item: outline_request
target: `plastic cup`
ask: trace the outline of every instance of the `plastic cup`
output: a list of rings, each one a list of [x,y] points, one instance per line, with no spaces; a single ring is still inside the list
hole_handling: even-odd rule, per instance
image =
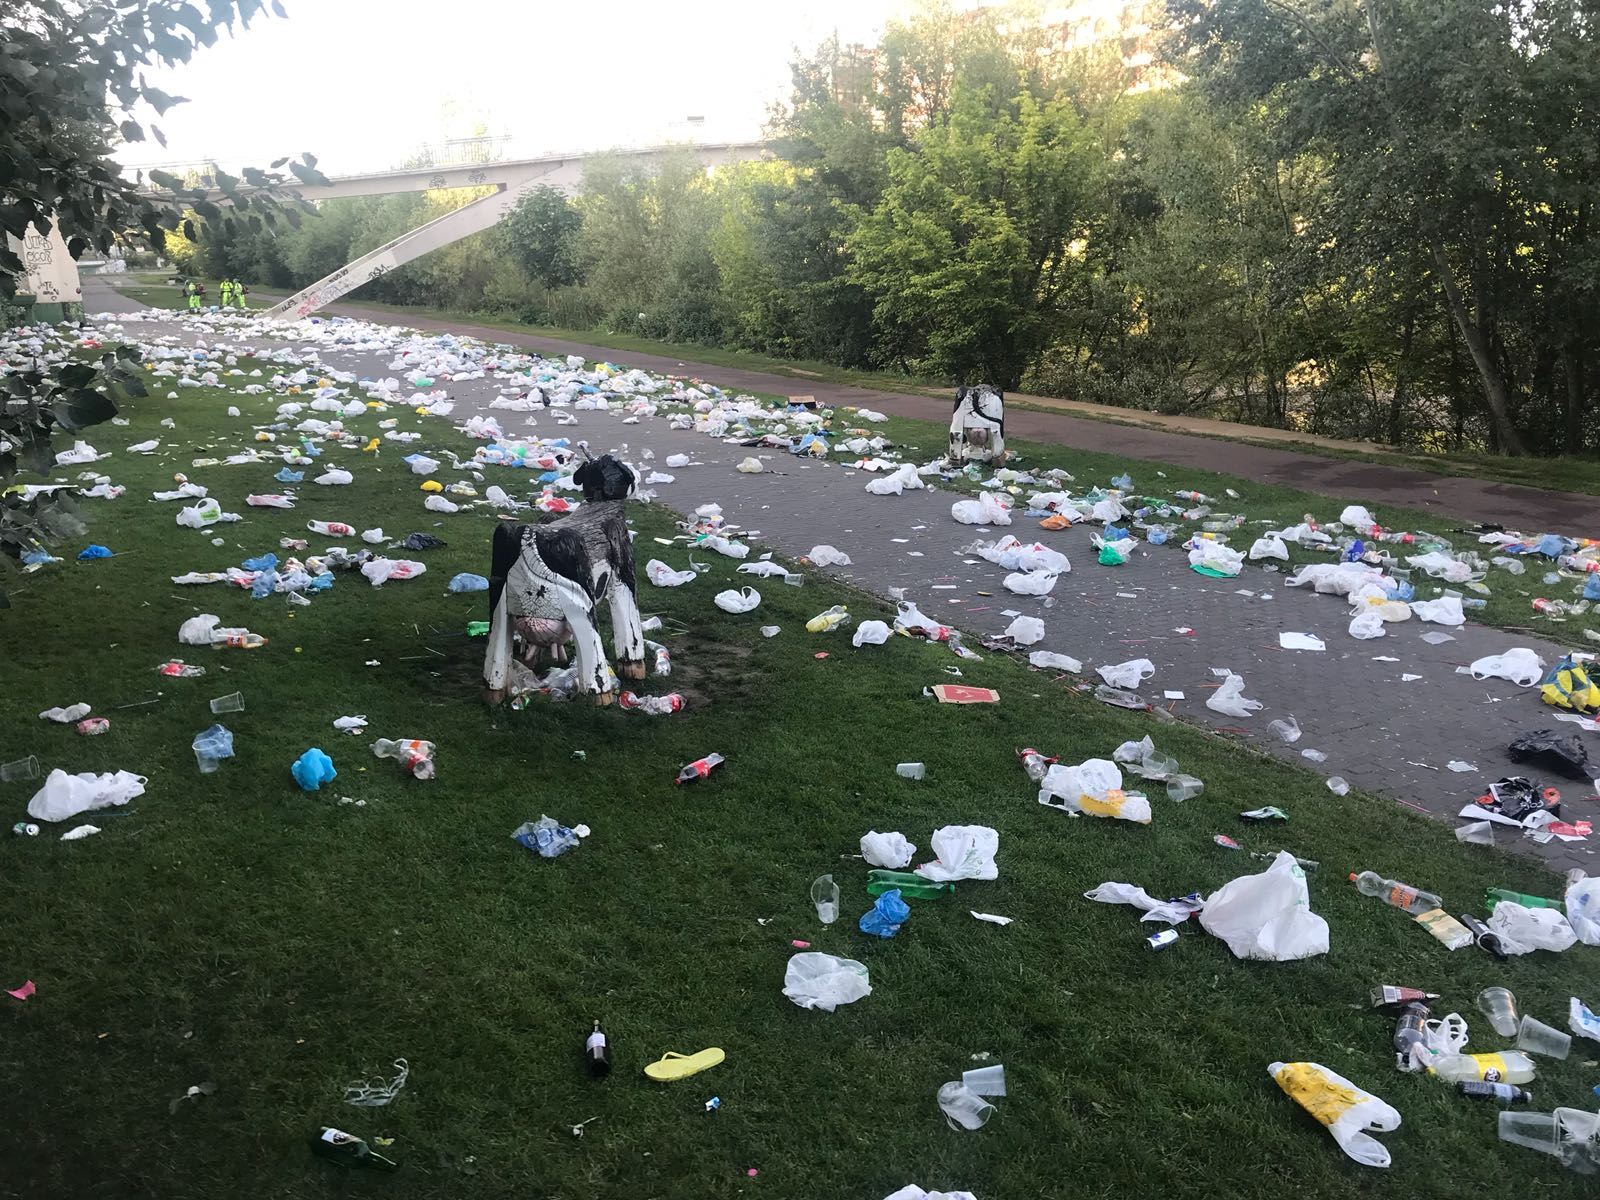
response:
[[[1340,776],[1333,776],[1327,779],[1326,784],[1327,788],[1334,794],[1338,796],[1345,796],[1350,790],[1348,782]]]
[[[938,1103],[952,1128],[975,1130],[981,1128],[995,1112],[995,1107],[973,1092],[964,1083],[950,1082],[941,1086],[938,1093]]]
[[[241,691],[229,695],[215,698],[210,701],[210,709],[213,714],[221,714],[244,711],[245,706]]]
[[[1568,1057],[1572,1037],[1529,1016],[1523,1016],[1517,1030],[1516,1047],[1529,1053],[1560,1060]]]
[[[1149,757],[1142,765],[1145,777],[1156,780],[1166,779],[1178,773],[1179,763],[1175,757],[1158,752]]]
[[[789,586],[796,587],[801,587],[804,583],[804,578],[799,572],[791,572],[784,577],[784,583]]]
[[[40,776],[39,762],[36,756],[31,756],[0,765],[0,782],[24,781],[36,779]]]
[[[1519,1024],[1515,997],[1508,989],[1501,987],[1492,987],[1482,990],[1477,999],[1477,1007],[1488,1019],[1497,1034],[1502,1037],[1513,1037],[1517,1035]]]
[[[195,752],[199,773],[207,774],[216,772],[219,768],[219,760],[206,754],[200,749],[196,747]]]
[[[921,780],[925,778],[926,771],[925,764],[920,762],[906,762],[897,764],[896,773],[899,777],[914,780]]]
[[[1561,1133],[1559,1120],[1551,1113],[1522,1112],[1506,1110],[1499,1114],[1498,1132],[1500,1140],[1552,1155],[1559,1155],[1561,1151]]]
[[[1203,782],[1198,778],[1187,775],[1180,774],[1170,777],[1167,781],[1167,791],[1170,799],[1177,802],[1185,801],[1200,795],[1204,788]]]
[[[1296,721],[1292,719],[1286,720],[1279,719],[1268,723],[1267,730],[1287,744],[1291,744],[1299,740],[1301,736],[1301,731]]]
[[[976,1069],[965,1071],[962,1077],[962,1082],[965,1087],[977,1096],[992,1096],[1005,1097],[1006,1091],[1004,1068],[1002,1064],[995,1064]]]
[[[819,920],[827,926],[837,921],[840,890],[830,873],[819,877],[812,883],[810,894],[816,909]]]

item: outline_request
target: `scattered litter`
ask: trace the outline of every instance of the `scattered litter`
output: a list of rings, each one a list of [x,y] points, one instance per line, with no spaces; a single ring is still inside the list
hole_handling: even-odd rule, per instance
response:
[[[832,1012],[840,1005],[852,1003],[863,998],[871,993],[868,968],[858,961],[816,952],[806,952],[791,956],[786,967],[783,994],[799,1007]]]
[[[346,1087],[344,1102],[353,1106],[370,1107],[380,1107],[389,1104],[405,1086],[409,1075],[409,1066],[406,1059],[400,1058],[392,1063],[399,1073],[387,1081],[381,1076],[356,1081]]]
[[[940,684],[933,686],[931,690],[934,696],[940,703],[959,704],[998,703],[1001,696],[997,690],[961,685],[948,685]]]
[[[1294,632],[1279,632],[1279,643],[1281,648],[1291,650],[1325,651],[1326,647],[1322,639],[1310,634]]]

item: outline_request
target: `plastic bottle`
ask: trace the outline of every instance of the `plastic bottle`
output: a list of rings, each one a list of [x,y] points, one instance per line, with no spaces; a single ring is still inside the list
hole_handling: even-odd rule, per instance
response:
[[[1104,703],[1133,710],[1144,710],[1150,707],[1143,697],[1131,691],[1112,687],[1103,683],[1096,687],[1094,694],[1095,699]]]
[[[310,521],[306,527],[311,531],[326,536],[333,536],[342,537],[353,536],[356,532],[354,528],[341,522],[332,522]]]
[[[1564,909],[1564,901],[1534,896],[1500,888],[1488,888],[1485,893],[1484,905],[1491,913],[1499,902],[1510,902],[1526,907]]]
[[[1393,1039],[1394,1048],[1402,1060],[1409,1064],[1413,1047],[1426,1047],[1427,1038],[1426,1023],[1432,1012],[1425,1003],[1413,1002],[1406,1006],[1398,1019]]]
[[[435,772],[433,757],[436,745],[428,741],[412,739],[380,739],[370,744],[375,757],[397,759],[408,773],[421,780],[433,779]]]
[[[722,755],[715,753],[690,763],[683,767],[675,780],[676,784],[690,783],[706,778],[714,767],[725,761]]]
[[[875,869],[868,872],[867,893],[872,896],[878,896],[892,890],[899,890],[904,899],[932,899],[955,891],[954,882],[935,882],[913,872],[903,872],[884,869]]]
[[[1458,1089],[1463,1096],[1485,1099],[1493,1099],[1505,1104],[1532,1102],[1532,1093],[1508,1083],[1471,1081],[1463,1081],[1458,1084]]]
[[[1025,748],[1017,751],[1017,755],[1029,779],[1034,782],[1040,782],[1052,764],[1059,762],[1058,758],[1045,756],[1034,748]]]
[[[1433,1063],[1429,1069],[1432,1074],[1449,1083],[1478,1082],[1521,1084],[1529,1082],[1534,1078],[1535,1068],[1533,1061],[1520,1051],[1509,1050],[1496,1053],[1470,1054],[1458,1054],[1446,1056]]]
[[[849,618],[846,606],[836,605],[807,621],[806,626],[807,631],[813,633],[830,632],[837,628]]]
[[[227,648],[250,649],[260,648],[268,644],[268,640],[265,636],[249,631],[229,632],[223,640],[213,643],[213,648]]]
[[[681,711],[685,705],[684,697],[677,692],[659,696],[640,696],[630,691],[623,691],[618,698],[619,707],[627,711],[639,710],[651,715],[668,715]]]
[[[312,1148],[314,1154],[347,1167],[361,1167],[383,1171],[392,1171],[398,1168],[398,1163],[374,1152],[364,1140],[331,1127],[323,1127],[319,1136],[313,1139]]]
[[[596,1018],[592,1030],[585,1038],[584,1055],[588,1071],[591,1077],[602,1078],[609,1074],[612,1067],[607,1037]]]
[[[1434,894],[1425,892],[1398,881],[1385,879],[1371,871],[1364,871],[1359,874],[1351,873],[1349,878],[1363,895],[1381,898],[1388,904],[1416,915],[1442,907],[1442,899]]]

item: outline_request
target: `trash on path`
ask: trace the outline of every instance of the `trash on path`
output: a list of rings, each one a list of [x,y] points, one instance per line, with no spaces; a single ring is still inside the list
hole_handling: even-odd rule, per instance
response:
[[[1310,634],[1295,632],[1280,632],[1279,637],[1280,648],[1291,650],[1326,651],[1326,646],[1322,639]]]
[[[1018,646],[1030,646],[1044,639],[1045,633],[1043,621],[1036,617],[1024,615],[1015,618],[1005,630],[1003,636],[1008,637]]]
[[[563,826],[547,815],[541,815],[537,822],[525,822],[510,834],[514,841],[543,858],[549,859],[557,857],[580,844],[580,839],[573,829]]]
[[[1544,671],[1544,661],[1530,648],[1516,647],[1501,654],[1482,657],[1470,664],[1469,670],[1473,678],[1479,680],[1496,677],[1505,679],[1524,687],[1530,686],[1539,681]]]
[[[831,545],[825,544],[820,544],[813,547],[805,557],[812,565],[820,568],[834,566],[853,565],[851,557]]]
[[[1343,796],[1349,793],[1350,787],[1348,783],[1343,777],[1335,775],[1329,777],[1326,781],[1327,788],[1336,796]]]
[[[1214,669],[1212,673],[1223,677],[1223,682],[1206,702],[1206,708],[1232,717],[1245,718],[1264,707],[1263,703],[1243,696],[1244,681],[1240,676],[1224,669]]]
[[[1267,730],[1286,744],[1292,744],[1298,741],[1303,734],[1295,718],[1291,716],[1287,719],[1277,719],[1268,723]]]
[[[1283,1091],[1327,1128],[1342,1150],[1352,1159],[1362,1165],[1386,1168],[1391,1164],[1391,1153],[1366,1131],[1389,1132],[1399,1127],[1402,1117],[1393,1107],[1325,1066],[1315,1062],[1275,1063],[1269,1065],[1269,1074]]]
[[[1540,691],[1541,699],[1548,705],[1592,716],[1600,709],[1600,686],[1593,681],[1586,667],[1568,655],[1555,664],[1543,678]]]
[[[296,783],[305,791],[317,791],[323,783],[328,782],[337,777],[337,773],[330,758],[320,748],[309,748],[291,765],[291,773]]]
[[[791,956],[786,967],[783,994],[799,1007],[834,1012],[837,1006],[854,1002],[872,993],[867,966],[857,961],[817,952],[805,952]]]
[[[101,774],[89,772],[71,775],[57,767],[51,771],[44,784],[31,799],[27,808],[28,815],[36,820],[52,822],[64,821],[89,811],[123,805],[143,794],[148,779],[125,771]]]
[[[976,501],[970,499],[953,502],[950,515],[959,523],[983,526],[1008,526],[1012,522],[1007,499],[1000,494],[984,491]]]
[[[1056,652],[1040,650],[1030,652],[1028,658],[1030,665],[1038,669],[1062,670],[1071,673],[1081,673],[1083,665],[1080,660]]]
[[[1153,663],[1147,657],[1116,664],[1097,667],[1096,671],[1110,686],[1126,689],[1135,689],[1145,680],[1154,676],[1156,670]]]
[[[897,832],[885,833],[871,831],[860,839],[860,849],[862,857],[870,866],[898,870],[903,869],[911,863],[917,847],[907,840],[903,834]]]
[[[858,927],[861,932],[887,939],[895,935],[910,915],[910,910],[902,898],[899,889],[891,889],[879,895],[874,904],[859,920]]]
[[[344,1102],[353,1106],[370,1107],[380,1107],[389,1104],[405,1086],[409,1075],[409,1065],[405,1058],[394,1059],[393,1065],[399,1072],[391,1079],[385,1079],[381,1076],[356,1081],[346,1087]]]
[[[1292,855],[1282,851],[1264,873],[1236,878],[1205,899],[1200,921],[1202,927],[1225,942],[1237,958],[1289,961],[1327,953],[1329,946],[1328,923],[1310,910],[1308,890],[1304,874]]]
[[[1574,778],[1587,780],[1590,776],[1587,766],[1587,750],[1575,737],[1568,737],[1548,729],[1539,729],[1522,734],[1510,743],[1506,752],[1513,762],[1528,762]]]

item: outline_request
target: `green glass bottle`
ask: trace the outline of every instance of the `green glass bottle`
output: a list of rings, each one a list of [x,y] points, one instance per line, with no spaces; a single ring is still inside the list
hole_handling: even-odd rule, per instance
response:
[[[867,893],[872,896],[878,896],[890,890],[899,889],[904,899],[930,899],[955,892],[954,882],[935,882],[915,873],[878,869],[868,871]]]
[[[373,1151],[364,1140],[331,1127],[323,1127],[320,1134],[313,1140],[312,1148],[315,1155],[338,1163],[346,1167],[362,1167],[382,1171],[395,1171],[400,1164]]]
[[[1505,901],[1531,908],[1543,908],[1564,909],[1564,901],[1539,897],[1500,888],[1488,888],[1485,894],[1485,906],[1492,913],[1497,903]]]

